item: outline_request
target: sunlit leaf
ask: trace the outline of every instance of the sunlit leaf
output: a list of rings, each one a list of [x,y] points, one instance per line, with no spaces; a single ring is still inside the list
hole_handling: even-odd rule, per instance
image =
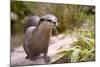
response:
[[[75,49],[72,54],[71,57],[71,62],[77,62],[79,57],[78,56],[81,50],[79,49]]]

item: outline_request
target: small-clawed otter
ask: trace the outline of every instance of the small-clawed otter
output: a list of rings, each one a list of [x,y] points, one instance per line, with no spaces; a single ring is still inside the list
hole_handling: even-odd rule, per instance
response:
[[[38,26],[36,28],[32,27],[32,26],[27,29],[25,33],[24,40],[24,45],[23,46],[25,51],[27,55],[26,58],[28,58],[32,60],[36,60],[41,53],[45,54],[44,55],[44,59],[47,63],[48,62],[50,61],[50,57],[48,55],[47,57],[48,48],[49,44],[50,34],[54,26],[55,27],[57,24],[57,18],[53,15],[50,14],[43,16],[40,18]]]

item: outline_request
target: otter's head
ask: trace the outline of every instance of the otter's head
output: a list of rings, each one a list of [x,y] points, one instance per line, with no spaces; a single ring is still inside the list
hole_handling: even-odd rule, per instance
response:
[[[48,24],[54,27],[57,26],[58,26],[58,22],[57,17],[51,14],[46,14],[48,15],[45,15],[40,18],[39,25],[42,23]]]

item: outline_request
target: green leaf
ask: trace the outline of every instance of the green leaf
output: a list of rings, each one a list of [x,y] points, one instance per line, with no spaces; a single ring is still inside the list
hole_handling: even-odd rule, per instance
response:
[[[81,50],[79,49],[75,49],[72,54],[71,57],[71,62],[77,62],[79,57],[79,54]]]
[[[88,49],[85,49],[81,51],[80,54],[79,59],[80,57],[80,61],[87,61],[87,59],[90,53]]]

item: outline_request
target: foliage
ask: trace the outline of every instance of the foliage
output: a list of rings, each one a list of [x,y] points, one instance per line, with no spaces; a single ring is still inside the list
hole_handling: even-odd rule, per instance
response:
[[[31,10],[21,1],[20,2],[18,1],[11,1],[11,11],[17,14],[18,18],[18,20],[22,19],[26,16],[31,15],[33,14]]]
[[[92,32],[88,31],[88,33],[83,34],[84,32],[83,33],[79,35],[79,39],[75,42],[73,43],[73,47],[68,49],[60,49],[57,54],[58,55],[59,55],[61,56],[57,59],[51,62],[52,63],[62,63],[66,62],[64,63],[75,62],[82,62],[95,61],[95,40],[94,35],[88,35],[90,34],[94,34]],[[61,59],[61,58],[65,58],[69,60],[67,60]],[[60,61],[60,62],[57,61],[61,60]],[[64,62],[61,62],[62,61]]]
[[[78,40],[76,42],[72,43],[73,46],[71,48],[67,49],[61,49],[57,52],[57,56],[58,55],[60,56],[55,60],[54,60],[50,63],[54,63],[52,64],[57,63],[62,63],[77,62],[82,62],[95,61],[95,18],[94,13],[90,13],[92,12],[88,13],[88,12],[90,9],[83,12],[87,13],[85,14],[85,19],[86,17],[85,21],[78,30],[77,32],[78,36]],[[87,14],[87,17],[86,15]]]

